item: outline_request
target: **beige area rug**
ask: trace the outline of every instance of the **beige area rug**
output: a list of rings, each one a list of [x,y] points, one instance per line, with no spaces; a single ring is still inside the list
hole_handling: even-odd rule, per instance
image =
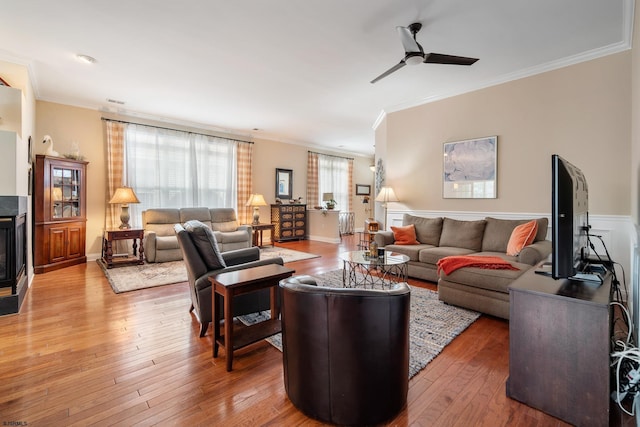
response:
[[[104,272],[115,293],[119,293],[187,281],[187,272],[183,261],[177,261],[161,263],[146,263],[143,265],[136,265],[107,269],[100,260],[96,260]],[[293,262],[306,259],[317,258],[319,255],[312,254],[279,247],[261,248],[261,259],[278,257],[282,257],[285,263]]]
[[[446,304],[438,299],[437,292],[411,285],[409,337],[410,343],[409,378],[411,378],[423,369],[456,337],[480,317],[480,313]],[[318,286],[342,287],[342,270],[335,270],[316,275]],[[269,310],[261,312],[238,317],[247,326],[270,318]],[[282,351],[282,344],[281,333],[266,339],[272,345]]]

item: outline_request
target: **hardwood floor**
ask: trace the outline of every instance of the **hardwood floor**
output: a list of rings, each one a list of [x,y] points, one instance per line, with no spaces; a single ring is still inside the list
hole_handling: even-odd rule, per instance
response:
[[[288,400],[283,386],[281,353],[264,340],[234,353],[234,371],[226,373],[224,351],[218,359],[211,358],[211,327],[204,338],[198,338],[199,326],[189,312],[188,284],[183,283],[115,295],[96,262],[35,276],[20,314],[0,317],[0,425],[60,426],[83,425],[236,425],[321,425],[301,414]],[[408,405],[389,425],[400,426],[460,426],[481,425],[556,426],[567,424],[506,397],[505,384],[508,374],[508,322],[482,315],[421,372],[410,381]],[[346,236],[341,246],[311,241],[292,242],[278,245],[321,255],[317,258],[288,264],[299,274],[313,274],[340,268],[339,251],[356,248],[355,236]],[[411,284],[436,289],[434,284],[411,280]]]

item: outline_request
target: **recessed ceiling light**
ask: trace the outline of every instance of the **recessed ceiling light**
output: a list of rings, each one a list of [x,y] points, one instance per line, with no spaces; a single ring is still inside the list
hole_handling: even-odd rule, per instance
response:
[[[80,61],[88,64],[92,64],[97,62],[96,59],[88,55],[80,54],[79,54],[75,57]]]

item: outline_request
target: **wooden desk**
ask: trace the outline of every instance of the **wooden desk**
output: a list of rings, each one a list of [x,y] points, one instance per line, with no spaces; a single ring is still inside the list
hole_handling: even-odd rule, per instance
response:
[[[279,318],[279,308],[277,302],[277,288],[279,281],[290,276],[296,271],[275,263],[261,266],[223,273],[208,279],[212,282],[213,290],[212,294],[213,320],[214,337],[213,342],[213,357],[217,358],[219,345],[223,345],[225,349],[227,371],[232,371],[233,351],[275,334],[281,332],[281,322]],[[270,288],[270,306],[271,316],[269,320],[245,327],[234,332],[233,325],[233,300],[235,296],[267,288]],[[220,322],[222,318],[218,305],[220,304],[220,298],[224,298],[224,336],[220,332]]]
[[[271,246],[273,246],[274,234],[275,228],[274,224],[268,223],[262,223],[258,224],[246,224],[252,227],[253,246],[256,246],[262,248],[263,246],[263,230],[269,230],[270,232]]]
[[[140,265],[144,264],[143,254],[144,250],[143,244],[144,230],[142,229],[113,229],[109,230],[104,230],[103,241],[102,262],[109,268],[125,265],[137,264]],[[129,257],[114,260],[112,247],[113,241],[122,240],[126,240],[129,239],[133,239],[133,258]],[[139,242],[139,251],[138,248],[138,240]],[[139,257],[135,257],[139,254]]]

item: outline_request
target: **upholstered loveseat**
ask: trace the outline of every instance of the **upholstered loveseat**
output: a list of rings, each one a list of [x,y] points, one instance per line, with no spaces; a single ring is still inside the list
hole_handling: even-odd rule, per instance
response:
[[[408,271],[409,276],[438,283],[439,299],[450,304],[464,307],[506,319],[509,319],[509,285],[523,273],[548,257],[551,252],[551,242],[546,239],[548,224],[547,218],[537,218],[537,231],[532,243],[523,247],[517,255],[507,255],[507,247],[515,228],[531,221],[500,219],[488,217],[481,220],[465,221],[448,218],[427,218],[403,214],[403,226],[414,225],[417,244],[394,244],[395,240],[393,231],[380,231],[375,236],[376,243],[381,247],[409,256]],[[498,257],[509,262],[514,269],[485,268],[468,266],[447,273],[438,270],[438,261],[449,256],[470,256]]]
[[[238,224],[235,210],[231,208],[217,208],[196,207],[192,208],[171,209],[167,208],[149,209],[142,212],[142,219],[145,239],[144,243],[146,262],[163,262],[181,260],[183,256],[174,229],[174,224],[183,224],[191,220],[197,220],[207,225],[213,230],[219,249],[223,252],[250,247],[252,246],[252,227]]]

